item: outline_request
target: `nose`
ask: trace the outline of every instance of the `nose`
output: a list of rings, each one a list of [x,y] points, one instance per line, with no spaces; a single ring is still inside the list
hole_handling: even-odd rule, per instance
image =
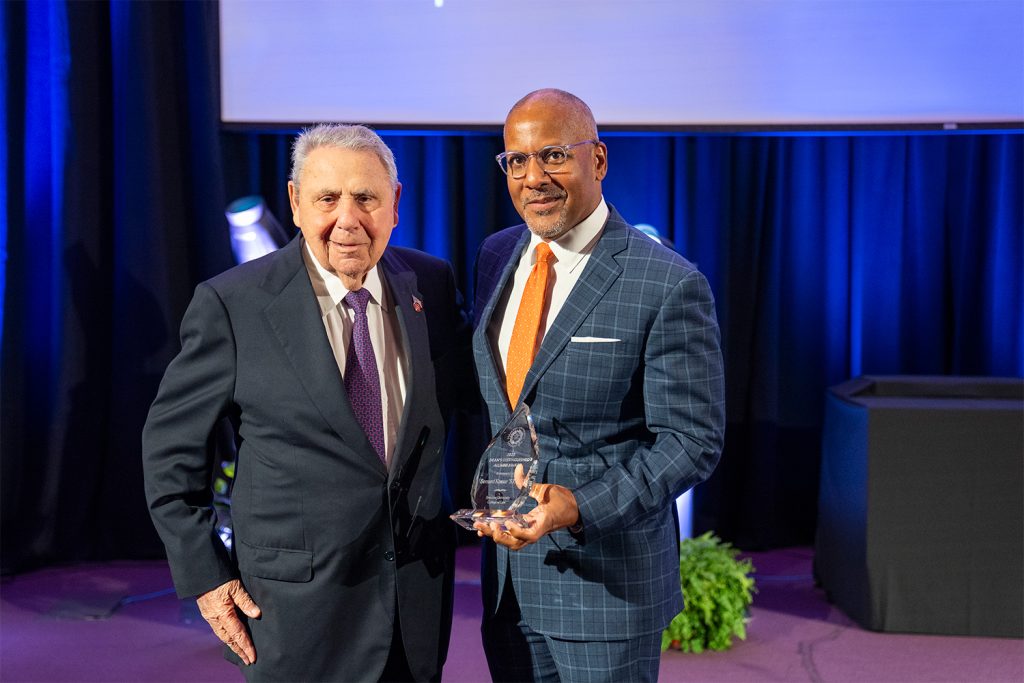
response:
[[[526,163],[526,172],[522,179],[525,184],[530,187],[535,187],[549,183],[549,175],[544,169],[538,155],[534,154],[529,156]]]
[[[360,209],[354,198],[350,197],[344,197],[340,199],[336,216],[335,227],[341,229],[351,231],[359,228],[361,224]]]

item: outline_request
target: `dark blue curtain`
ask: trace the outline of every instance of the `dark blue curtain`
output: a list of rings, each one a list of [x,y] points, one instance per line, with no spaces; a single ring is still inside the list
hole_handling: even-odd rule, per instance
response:
[[[5,573],[56,560],[155,556],[161,552],[142,500],[138,434],[161,373],[177,348],[176,328],[195,283],[233,265],[222,207],[240,195],[260,193],[283,224],[290,224],[286,190],[290,133],[221,131],[216,102],[216,7],[215,3],[30,2],[0,4],[0,27],[4,40],[2,237],[3,421],[0,555]],[[746,549],[811,542],[815,521],[823,398],[826,387],[860,374],[1024,375],[1024,135],[1007,132],[987,134],[777,135],[604,134],[611,156],[605,195],[630,221],[653,224],[708,275],[716,295],[726,357],[728,420],[726,453],[713,478],[696,491],[695,530],[712,529]],[[452,260],[465,294],[471,295],[473,256],[483,236],[518,220],[493,157],[503,147],[497,131],[491,134],[387,134],[405,187],[394,242],[424,249]]]

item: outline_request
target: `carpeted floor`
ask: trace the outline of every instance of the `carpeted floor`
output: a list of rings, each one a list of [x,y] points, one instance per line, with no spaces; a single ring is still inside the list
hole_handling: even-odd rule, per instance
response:
[[[195,610],[194,603],[179,602],[169,590],[170,578],[165,564],[158,562],[124,562],[53,568],[5,579],[0,588],[0,681],[13,683],[23,681],[242,681],[236,669],[222,659],[219,645]],[[661,681],[724,682],[808,681],[814,683],[944,681],[948,682],[1024,682],[1024,640],[883,634],[864,631],[827,603],[811,579],[811,549],[799,548],[752,554],[758,588],[745,641],[739,642],[729,651],[695,655],[669,651],[662,656]],[[451,649],[443,681],[476,683],[489,680],[479,637],[478,549],[464,547],[459,551],[455,614]]]

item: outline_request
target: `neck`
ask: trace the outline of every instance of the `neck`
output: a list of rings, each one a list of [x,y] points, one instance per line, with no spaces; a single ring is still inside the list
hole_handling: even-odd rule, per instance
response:
[[[365,273],[358,275],[350,275],[342,273],[336,273],[346,289],[353,292],[361,289],[365,281],[366,275]]]

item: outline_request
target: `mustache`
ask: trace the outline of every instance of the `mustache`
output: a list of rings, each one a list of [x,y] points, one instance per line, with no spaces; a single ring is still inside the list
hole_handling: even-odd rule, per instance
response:
[[[524,206],[534,202],[555,199],[564,199],[568,194],[564,191],[554,191],[552,192],[541,192],[533,193],[522,200]]]

